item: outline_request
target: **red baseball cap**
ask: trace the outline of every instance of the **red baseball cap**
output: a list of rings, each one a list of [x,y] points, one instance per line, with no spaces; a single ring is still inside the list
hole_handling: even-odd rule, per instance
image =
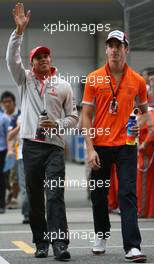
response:
[[[29,55],[30,63],[32,63],[33,57],[42,52],[43,53],[48,53],[50,56],[51,52],[50,49],[46,47],[42,46],[38,46],[40,47],[35,47],[35,48],[31,50]]]

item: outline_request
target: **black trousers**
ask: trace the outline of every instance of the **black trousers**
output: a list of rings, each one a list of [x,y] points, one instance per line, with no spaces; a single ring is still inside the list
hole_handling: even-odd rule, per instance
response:
[[[37,244],[47,240],[50,242],[54,242],[56,240],[62,240],[69,244],[68,235],[68,231],[66,215],[64,199],[64,188],[59,185],[58,182],[60,180],[64,180],[65,178],[64,150],[56,145],[52,145],[44,143],[35,142],[28,140],[24,139],[23,150],[24,170],[25,168],[26,185],[30,206],[30,224],[33,235],[33,242]],[[45,202],[44,189],[46,193],[47,222],[45,216]]]
[[[95,149],[98,154],[100,158],[101,164],[101,168],[97,171],[92,170],[91,178],[95,183],[96,188],[91,191],[92,206],[93,210],[94,226],[96,235],[99,232],[103,233],[103,237],[107,238],[110,231],[110,223],[108,209],[108,202],[107,197],[109,188],[109,184],[108,184],[110,177],[112,165],[114,163],[116,164],[117,172],[119,187],[118,193],[119,203],[121,214],[121,222],[123,242],[124,250],[127,251],[133,247],[140,249],[141,237],[138,225],[137,214],[137,207],[136,188],[137,166],[137,147],[130,145],[122,145],[124,146],[112,147],[95,146]],[[99,188],[98,180],[103,180],[103,187]]]
[[[6,190],[5,183],[5,176],[3,172],[4,167],[5,163],[5,159],[7,151],[8,150],[3,150],[5,151],[0,151],[0,208],[5,208],[5,188]]]

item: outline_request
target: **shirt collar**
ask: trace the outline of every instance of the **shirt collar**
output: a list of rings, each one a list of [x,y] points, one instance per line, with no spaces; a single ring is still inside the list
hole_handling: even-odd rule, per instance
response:
[[[106,62],[105,67],[107,71],[107,74],[108,72],[111,76],[113,74],[111,73],[109,63],[107,63]],[[128,67],[127,63],[125,63],[124,66],[123,71],[123,75],[125,75],[127,71]]]
[[[51,67],[50,70],[50,77],[51,77],[55,76],[57,72],[57,68],[55,67]],[[31,73],[32,71],[32,76],[33,76],[37,79],[41,81],[43,81],[36,72],[32,69]]]

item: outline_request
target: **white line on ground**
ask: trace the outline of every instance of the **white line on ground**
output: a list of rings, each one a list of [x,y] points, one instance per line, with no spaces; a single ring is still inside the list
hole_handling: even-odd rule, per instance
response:
[[[25,234],[23,233],[27,234],[32,232],[30,231],[19,230],[15,231],[0,231],[0,234]],[[68,231],[73,232],[91,232],[95,230],[92,229],[82,229],[84,230],[80,229],[71,229]],[[140,228],[140,231],[154,231],[154,228]],[[112,231],[110,232],[121,232],[121,229],[119,228],[114,228],[110,230]]]
[[[21,249],[13,248],[11,249],[0,249],[0,252],[4,252],[7,251],[5,252],[9,251],[11,252],[12,251],[23,251]]]
[[[76,232],[74,231],[78,232],[82,232],[84,231],[91,232],[95,230],[91,229],[82,229],[84,230],[80,229],[72,229],[69,231],[73,232],[71,231]],[[154,231],[154,228],[152,227],[150,228],[140,228],[141,231]],[[111,232],[117,232],[121,231],[121,228],[114,228],[112,229],[111,227]]]
[[[82,248],[87,249],[91,249],[91,246],[69,246],[69,249],[84,249]],[[15,251],[22,251],[22,249],[14,248],[12,249],[0,249],[0,252],[5,252],[10,251],[8,252]],[[142,245],[142,248],[154,248],[154,244],[150,245]],[[119,246],[107,246],[107,248],[112,248],[110,249],[115,248],[123,248],[123,246],[121,245],[117,245]],[[1,264],[1,261],[0,263]]]
[[[70,245],[69,249],[84,249],[82,248],[87,249],[91,249],[91,247],[87,246],[77,246],[71,247]],[[119,246],[107,246],[107,248],[112,248],[110,249],[115,248],[123,248],[123,246],[121,245]],[[154,246],[154,245],[142,245],[142,248],[153,248]]]
[[[73,232],[87,232],[85,231],[90,232],[95,231],[92,229],[71,229],[68,231]],[[153,226],[152,228],[140,228],[141,231],[154,231],[154,230]],[[120,231],[121,233],[121,228],[114,228],[112,229],[111,227],[111,232],[119,232]]]
[[[27,231],[19,230],[17,231],[0,231],[0,234],[26,234],[31,233],[31,231]]]
[[[11,264],[5,260],[5,259],[0,256],[0,264]]]

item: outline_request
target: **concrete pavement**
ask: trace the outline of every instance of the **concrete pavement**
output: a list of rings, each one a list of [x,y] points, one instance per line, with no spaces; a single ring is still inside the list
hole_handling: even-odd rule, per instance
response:
[[[107,253],[103,256],[93,256],[91,252],[91,248],[93,244],[94,235],[91,208],[67,208],[67,215],[70,233],[71,235],[70,248],[69,246],[72,257],[71,263],[99,264],[106,263],[104,264],[117,263],[124,263],[124,253],[122,247],[122,241],[120,223],[120,217],[117,215],[110,215],[112,229],[111,230],[111,237],[108,241],[107,246]],[[11,264],[44,263],[48,264],[49,263],[56,262],[53,257],[52,251],[50,248],[50,253],[48,259],[38,260],[33,257],[34,246],[31,241],[32,237],[29,225],[25,225],[21,224],[22,218],[20,214],[20,209],[16,210],[7,210],[5,214],[0,216],[0,256],[3,258],[0,258],[0,264]],[[148,263],[154,263],[154,223],[153,219],[140,219],[139,222],[143,240],[142,247],[143,252],[148,255]]]
[[[79,188],[75,188],[72,186],[66,186],[66,193],[67,215],[69,228],[71,236],[70,246],[69,246],[72,257],[70,263],[93,264],[93,263],[97,264],[124,263],[124,254],[122,246],[122,242],[120,222],[120,216],[115,214],[110,215],[112,229],[111,230],[111,237],[108,241],[107,246],[107,253],[103,256],[93,256],[91,252],[94,236],[92,215],[90,202],[87,201],[87,197],[86,188],[79,186]],[[15,210],[6,210],[5,214],[0,215],[0,264],[10,264],[47,263],[45,264],[54,263],[61,263],[54,260],[52,250],[51,248],[48,259],[37,259],[33,258],[34,246],[31,241],[32,237],[29,225],[22,225],[22,217],[19,209]],[[148,263],[154,263],[154,219],[139,219],[139,223],[143,240],[142,245],[143,252],[148,256]],[[72,164],[67,164],[66,169],[66,179],[77,179],[81,182],[85,178],[84,169],[85,171],[84,165]]]

